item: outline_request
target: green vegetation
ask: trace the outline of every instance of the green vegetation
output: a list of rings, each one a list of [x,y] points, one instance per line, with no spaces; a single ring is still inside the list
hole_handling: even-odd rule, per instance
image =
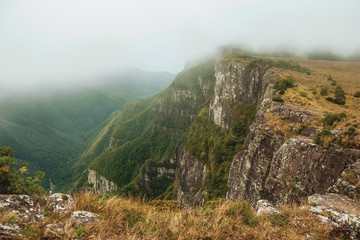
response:
[[[328,95],[329,86],[320,86],[320,94],[321,96],[325,96]]]
[[[255,118],[256,104],[244,104],[229,100],[229,104],[227,105],[225,121],[232,122],[235,124],[229,129],[223,129],[209,121],[208,116],[209,109],[207,107],[201,110],[201,111],[193,122],[184,136],[184,141],[185,149],[198,160],[204,163],[208,166],[209,171],[206,176],[205,182],[202,188],[206,188],[208,192],[207,196],[207,200],[225,197],[227,189],[228,174],[230,166],[234,156],[243,149],[244,141],[248,128]]]
[[[341,105],[345,105],[346,101],[345,93],[344,92],[340,86],[337,86],[335,89],[335,98],[332,98],[330,97],[327,98],[325,99],[336,104]]]
[[[360,98],[360,92],[359,91],[355,93],[354,96],[354,97],[359,98]]]
[[[282,103],[285,101],[279,96],[274,96],[272,99],[273,101]]]
[[[93,161],[88,167],[97,171],[108,179],[115,182],[121,188],[120,193],[146,194],[149,197],[155,197],[165,192],[172,183],[171,181],[159,181],[153,184],[157,191],[149,192],[142,188],[138,188],[136,183],[141,168],[147,160],[151,159],[152,164],[166,164],[164,161],[169,159],[174,150],[176,145],[190,123],[187,117],[191,114],[197,114],[202,107],[210,102],[210,95],[213,91],[214,77],[214,61],[212,60],[198,65],[179,74],[169,88],[152,97],[126,105],[124,110],[119,116],[116,125],[111,135],[116,143],[116,147],[106,150]],[[174,100],[175,93],[179,99]],[[183,95],[184,90],[188,96]],[[198,80],[201,77],[202,81]]]
[[[344,113],[337,114],[329,112],[327,113],[326,113],[322,121],[325,126],[332,126],[335,122],[339,122],[346,118],[346,114]]]
[[[35,172],[35,176],[29,176],[28,167],[24,164],[19,164],[17,160],[14,158],[15,152],[8,147],[1,147],[0,150],[0,194],[44,194],[45,192],[43,188],[39,185],[44,177],[44,173],[39,171]]]
[[[293,61],[289,61],[280,59],[271,59],[257,58],[253,58],[252,61],[255,64],[266,64],[272,67],[288,70],[294,71],[302,73],[306,73],[306,74],[310,75],[311,73],[310,69],[302,66],[298,63]]]
[[[289,77],[282,78],[276,81],[273,87],[275,89],[281,94],[284,94],[287,89],[295,87],[294,83],[295,81],[292,76],[287,76]]]

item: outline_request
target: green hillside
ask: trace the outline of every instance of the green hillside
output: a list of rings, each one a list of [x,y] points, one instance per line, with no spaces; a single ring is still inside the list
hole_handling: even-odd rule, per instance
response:
[[[90,164],[89,168],[97,170],[102,175],[114,182],[128,191],[134,191],[133,184],[139,173],[141,167],[147,159],[151,159],[156,162],[162,162],[170,157],[173,152],[178,141],[200,109],[209,102],[214,82],[214,61],[211,60],[184,71],[177,76],[174,81],[167,89],[152,97],[143,100],[130,103],[126,106],[123,112],[119,114],[117,123],[111,135],[117,145],[115,150],[108,148]],[[162,193],[172,183],[169,182],[157,190]],[[200,77],[203,81],[197,81]]]
[[[118,81],[114,78],[90,88],[86,87],[80,89],[52,91],[46,96],[35,96],[29,97],[19,96],[14,98],[2,99],[0,103],[0,146],[10,146],[16,153],[17,157],[30,163],[31,167],[45,172],[44,186],[48,187],[50,178],[55,185],[57,191],[63,191],[80,176],[81,172],[85,169],[93,158],[91,154],[93,150],[92,145],[97,142],[98,135],[105,134],[107,125],[111,123],[123,108],[126,103],[137,98],[154,94],[167,86],[172,79],[173,74],[151,72],[147,78],[145,72],[133,70],[129,73],[120,75]],[[96,156],[100,154],[109,143],[108,137],[95,151]],[[134,79],[138,73],[139,79],[127,82],[126,79]],[[149,84],[153,85],[151,89],[143,89]],[[87,148],[91,150],[84,153]],[[157,74],[160,79],[155,79]]]

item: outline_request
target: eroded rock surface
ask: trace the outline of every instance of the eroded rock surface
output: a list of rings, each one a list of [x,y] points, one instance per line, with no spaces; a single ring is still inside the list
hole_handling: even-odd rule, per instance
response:
[[[16,224],[11,223],[1,224],[0,222],[0,239],[24,239],[23,233],[22,235],[20,231],[21,230],[20,226]]]
[[[336,193],[345,195],[352,199],[356,200],[360,203],[360,162],[358,161],[352,164],[341,173],[341,177],[337,180],[335,184],[329,188],[328,192],[332,193]]]
[[[69,211],[70,211],[74,204],[74,201],[70,195],[60,193],[56,193],[51,195],[50,195],[47,200],[46,207],[47,210],[50,211],[56,212],[60,214],[65,214]]]
[[[0,213],[4,215],[6,214],[13,213],[17,216],[14,216],[21,222],[35,222],[44,220],[44,216],[41,212],[39,200],[35,198],[28,195],[0,195]]]
[[[275,213],[279,213],[280,211],[272,205],[269,201],[265,200],[261,199],[263,200],[259,200],[256,204],[256,207],[257,215],[266,214],[270,215]]]
[[[98,215],[91,212],[85,211],[76,211],[71,214],[71,224],[73,227],[77,227],[79,225],[85,226],[86,225],[94,222],[99,221]]]
[[[45,225],[44,231],[42,237],[44,239],[59,239],[65,236],[65,229],[63,224],[51,223],[49,223]]]
[[[308,197],[308,202],[310,206],[310,210],[319,216],[319,217],[324,223],[329,225],[333,230],[335,232],[343,233],[346,237],[350,237],[352,239],[360,239],[360,205],[356,202],[343,195],[329,193],[324,195],[316,194]]]
[[[177,176],[177,180],[175,188],[175,196],[177,201],[180,205],[184,207],[193,206],[201,206],[204,202],[204,198],[206,191],[198,188],[203,184],[206,176],[207,168],[205,164],[198,161],[192,156],[186,152],[183,146],[178,147],[176,157],[178,173]]]
[[[110,194],[117,191],[118,189],[118,185],[113,182],[100,175],[97,171],[90,169],[88,171],[88,182],[92,189],[93,190],[97,192],[98,194],[102,195],[106,194]]]

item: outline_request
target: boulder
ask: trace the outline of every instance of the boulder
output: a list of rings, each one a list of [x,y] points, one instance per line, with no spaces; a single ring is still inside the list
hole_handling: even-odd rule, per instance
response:
[[[1,224],[0,222],[0,239],[24,239],[24,237],[20,232],[20,226],[16,224]]]
[[[336,193],[345,195],[352,199],[353,199],[359,202],[360,200],[360,163],[359,161],[352,164],[342,172],[340,177],[334,185],[328,189],[328,192],[332,193]]]
[[[71,224],[73,227],[77,227],[79,225],[85,226],[85,225],[99,221],[98,215],[91,212],[85,211],[74,211],[71,215]]]
[[[308,202],[310,206],[310,211],[318,215],[321,220],[327,225],[331,228],[334,233],[339,233],[351,239],[360,239],[360,205],[356,202],[343,195],[329,193],[322,195],[318,194],[312,195],[308,197]]]
[[[54,239],[61,238],[65,236],[65,230],[64,225],[55,223],[49,223],[45,225],[44,231],[42,237],[44,239]]]
[[[11,213],[15,213],[14,217],[18,218],[18,221],[22,223],[35,222],[41,221],[44,219],[44,215],[41,213],[40,204],[39,200],[34,197],[27,195],[0,195],[0,213],[3,215]]]
[[[280,210],[279,210],[272,205],[269,201],[261,199],[257,202],[256,207],[257,215],[264,214],[268,214],[270,215],[276,213],[280,213]]]
[[[49,196],[49,197],[46,204],[46,210],[56,212],[62,215],[67,213],[74,205],[74,201],[70,195],[60,193],[56,193]]]

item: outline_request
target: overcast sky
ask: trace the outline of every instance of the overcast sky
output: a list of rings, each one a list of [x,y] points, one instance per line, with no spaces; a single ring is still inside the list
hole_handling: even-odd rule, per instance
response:
[[[360,0],[354,0],[191,0],[20,0],[0,0],[0,91],[6,86],[21,86],[26,87],[45,82],[70,82],[117,71],[123,66],[136,66],[146,70],[164,70],[173,72],[180,71],[187,60],[211,52],[219,45],[234,44],[242,44],[254,48],[270,48],[287,47],[305,51],[320,47],[347,54],[360,47]]]

